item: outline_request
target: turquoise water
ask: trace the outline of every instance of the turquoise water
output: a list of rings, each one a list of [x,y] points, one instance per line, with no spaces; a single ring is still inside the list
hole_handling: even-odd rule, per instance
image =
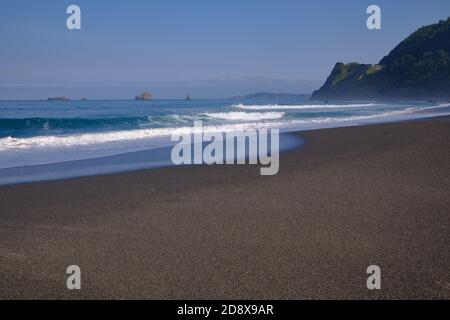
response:
[[[171,146],[170,134],[174,132],[190,132],[195,120],[202,120],[205,132],[220,132],[250,129],[278,128],[283,132],[375,123],[450,114],[450,104],[418,101],[405,101],[385,102],[373,101],[328,103],[308,100],[280,101],[199,100],[185,101],[181,100],[119,101],[71,101],[65,102],[51,101],[0,101],[0,184],[6,183],[5,172],[9,172],[9,182],[12,175],[19,175],[16,167],[31,166],[46,166],[64,163],[72,163],[76,167],[76,161],[95,162],[99,168],[98,162],[110,163],[112,157],[117,160],[118,156],[135,152],[144,152],[147,160],[139,162],[139,167],[150,167],[156,163],[167,162],[168,153],[155,150],[166,150]],[[118,164],[116,160],[108,172],[121,171],[131,168],[132,158],[124,157],[128,160]],[[291,139],[284,138],[285,145],[295,145]],[[99,171],[88,166],[86,170],[93,174]],[[152,154],[159,154],[159,159],[152,161]]]

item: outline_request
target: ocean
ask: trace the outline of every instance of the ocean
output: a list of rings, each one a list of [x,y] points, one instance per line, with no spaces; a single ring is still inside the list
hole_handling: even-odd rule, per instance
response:
[[[133,101],[126,100],[106,101],[0,101],[0,184],[6,184],[42,180],[47,180],[148,168],[170,164],[171,133],[191,132],[194,121],[201,119],[205,132],[221,132],[250,129],[277,128],[282,132],[281,147],[285,149],[300,145],[302,141],[288,133],[294,131],[378,123],[422,118],[450,114],[450,103],[439,103],[419,101],[398,101],[324,102],[305,100],[277,101],[267,100],[242,101],[236,100],[167,100]]]

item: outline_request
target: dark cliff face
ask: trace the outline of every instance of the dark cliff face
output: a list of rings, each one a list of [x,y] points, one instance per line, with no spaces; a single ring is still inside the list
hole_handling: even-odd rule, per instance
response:
[[[446,20],[429,26],[422,27],[407,38],[396,47],[376,65],[368,65],[356,63],[345,64],[337,63],[323,86],[313,93],[312,99],[353,99],[376,98],[450,98],[450,17]]]

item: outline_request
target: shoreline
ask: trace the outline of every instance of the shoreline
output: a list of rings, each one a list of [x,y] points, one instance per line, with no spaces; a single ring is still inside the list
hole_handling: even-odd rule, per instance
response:
[[[280,172],[274,177],[261,177],[258,166],[221,165],[172,167],[0,187],[0,298],[51,299],[81,298],[148,299],[450,299],[449,260],[450,169],[448,165],[450,158],[450,116],[411,121],[298,132],[307,142],[302,148],[280,154]],[[80,265],[83,276],[81,292],[72,292],[65,289],[65,268],[72,264]],[[366,290],[366,268],[372,264],[380,265],[382,272],[382,291]]]
[[[10,186],[33,183],[75,179],[85,177],[91,177],[132,172],[146,170],[152,170],[160,168],[177,167],[177,165],[173,164],[170,158],[172,146],[164,146],[151,149],[147,149],[116,154],[100,157],[43,164],[18,166],[0,169],[0,186]],[[280,154],[288,151],[292,149],[301,148],[304,142],[295,132],[280,133]],[[258,163],[257,167],[264,167]],[[205,148],[206,144],[204,144],[203,149]],[[190,165],[181,165],[184,166],[192,166]]]
[[[131,172],[145,170],[151,170],[166,167],[176,167],[170,160],[170,153],[173,146],[161,146],[156,148],[146,149],[139,149],[135,151],[128,151],[116,154],[95,157],[38,164],[24,165],[2,168],[0,168],[0,186],[9,186],[40,182],[64,180],[80,178]],[[360,123],[344,122],[338,125],[334,124],[317,128],[289,129],[281,130],[280,135],[280,154],[296,149],[301,148],[304,144],[301,134],[305,132],[353,127],[358,127],[415,121],[420,121],[430,119],[435,119],[449,117],[450,115],[445,114],[416,115],[412,114],[407,118],[403,118],[399,119],[395,118],[385,120],[380,122],[375,118]]]

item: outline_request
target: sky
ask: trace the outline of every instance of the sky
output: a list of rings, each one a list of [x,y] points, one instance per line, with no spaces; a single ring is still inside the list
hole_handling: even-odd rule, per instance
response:
[[[346,0],[189,0],[70,0],[0,0],[0,99],[36,99],[60,95],[95,98],[131,98],[142,90],[149,90],[158,98],[175,98],[190,94],[200,98],[216,98],[262,91],[308,93],[320,87],[337,61],[348,62],[376,63],[402,40],[421,26],[433,23],[450,15],[450,0],[388,0],[384,1]],[[380,5],[382,15],[382,30],[367,30],[367,7],[372,4]],[[66,26],[66,8],[74,3],[81,8],[81,30],[68,30]]]

